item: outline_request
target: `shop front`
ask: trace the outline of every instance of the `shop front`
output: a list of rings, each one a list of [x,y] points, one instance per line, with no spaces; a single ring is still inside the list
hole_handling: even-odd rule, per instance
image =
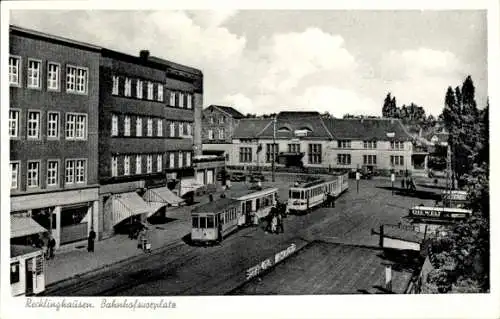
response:
[[[26,236],[35,235],[39,233],[44,233],[44,236],[50,235],[56,240],[56,249],[74,247],[84,242],[87,238],[91,228],[97,229],[98,225],[98,188],[89,188],[85,189],[11,197],[11,215],[16,217],[15,222],[11,224],[11,232],[22,223],[25,227],[29,227],[31,220],[41,227],[44,231],[38,230],[38,233],[26,234],[22,236],[17,235],[23,232],[11,233],[12,242],[21,243]],[[20,217],[24,218],[22,222],[18,219]],[[35,229],[31,227],[33,233]]]

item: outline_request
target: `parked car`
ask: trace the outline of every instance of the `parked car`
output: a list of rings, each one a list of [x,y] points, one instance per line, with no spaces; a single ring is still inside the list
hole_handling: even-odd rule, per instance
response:
[[[244,173],[240,172],[235,172],[230,175],[230,180],[234,182],[243,181],[247,180],[246,179],[246,177]]]

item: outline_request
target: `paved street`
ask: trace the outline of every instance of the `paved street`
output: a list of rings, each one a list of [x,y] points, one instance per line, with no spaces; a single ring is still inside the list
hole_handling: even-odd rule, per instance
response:
[[[146,254],[110,267],[104,270],[91,273],[48,287],[46,294],[63,296],[120,295],[219,295],[227,293],[243,283],[246,269],[273,255],[294,242],[299,249],[312,240],[321,240],[329,242],[368,245],[377,245],[379,237],[371,235],[371,229],[378,227],[380,223],[397,224],[410,206],[422,204],[433,204],[433,200],[408,197],[395,194],[391,196],[390,182],[383,180],[361,181],[358,195],[355,181],[350,180],[350,189],[337,200],[335,208],[320,208],[305,216],[290,216],[285,219],[285,233],[277,235],[264,233],[262,226],[243,229],[231,235],[218,246],[208,247],[191,247],[181,238],[150,255]],[[184,233],[188,236],[190,229],[190,214],[186,213],[182,216],[177,216],[185,229]],[[280,187],[280,198],[287,199],[287,189],[284,184],[278,182],[273,185]]]

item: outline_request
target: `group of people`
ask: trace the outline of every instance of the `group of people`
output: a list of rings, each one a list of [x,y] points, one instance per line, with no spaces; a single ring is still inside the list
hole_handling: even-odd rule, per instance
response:
[[[51,234],[45,233],[43,234],[39,234],[29,238],[28,240],[28,244],[29,244],[33,247],[39,248],[43,250],[45,258],[48,259],[53,259],[55,256],[55,250],[56,242],[54,238]]]
[[[273,234],[283,233],[284,231],[284,224],[283,220],[285,216],[285,213],[286,207],[279,203],[278,203],[277,207],[272,207],[269,215],[268,224],[266,228],[266,232],[269,232]]]
[[[405,177],[407,178],[402,178],[401,183],[401,188],[403,189],[415,191],[416,190],[416,186],[414,180],[410,177]]]

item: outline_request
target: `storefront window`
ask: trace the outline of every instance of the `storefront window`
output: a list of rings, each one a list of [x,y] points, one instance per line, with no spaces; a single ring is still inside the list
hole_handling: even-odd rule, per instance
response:
[[[62,208],[61,213],[61,229],[60,240],[61,244],[64,244],[86,239],[88,230],[88,222],[83,221],[89,211],[89,206],[85,205],[85,206],[72,207],[68,207]]]
[[[43,227],[48,230],[51,229],[51,220],[53,208],[51,207],[47,207],[49,208],[33,209],[32,212],[32,218],[39,224]]]

